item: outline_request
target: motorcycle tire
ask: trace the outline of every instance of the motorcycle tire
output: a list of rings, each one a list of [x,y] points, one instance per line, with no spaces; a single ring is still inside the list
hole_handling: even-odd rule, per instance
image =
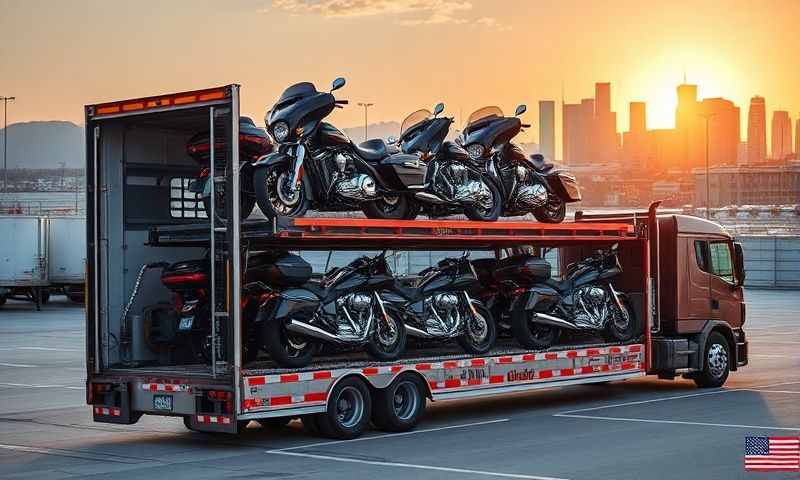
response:
[[[254,209],[255,208],[256,200],[254,196],[242,192],[240,195],[240,219],[247,219]],[[215,208],[216,218],[224,220],[226,217],[224,208],[225,202],[224,198],[224,193],[218,191],[215,200]],[[211,207],[210,195],[202,198],[203,207],[207,215],[210,215]]]
[[[388,316],[397,332],[395,337],[388,342],[382,341],[380,337],[380,333],[377,325],[366,347],[369,354],[378,361],[392,361],[397,360],[404,351],[406,347],[407,337],[405,326],[403,322],[392,316]],[[383,321],[379,318],[377,321],[379,323]]]
[[[367,202],[362,205],[362,211],[367,218],[382,219],[413,220],[419,214],[420,208],[419,204],[412,199],[407,195],[398,195],[396,201],[393,203],[388,202],[383,199]]]
[[[533,323],[529,321],[530,311],[522,309],[518,309],[512,313],[512,330],[514,338],[525,348],[535,350],[542,350],[548,348],[556,343],[560,334],[560,329],[540,324]]]
[[[482,327],[486,329],[480,339],[473,338],[469,332],[470,324],[465,325],[465,333],[456,340],[462,348],[468,353],[475,354],[484,354],[493,348],[495,344],[497,335],[497,329],[494,318],[489,310],[481,303],[477,302],[473,302],[474,309],[482,319],[478,319],[483,323]],[[471,322],[475,320],[470,318],[466,321]]]
[[[479,207],[474,204],[466,206],[464,213],[470,220],[477,221],[496,221],[501,215],[503,208],[503,203],[502,194],[494,183],[486,181],[486,184],[492,195],[492,208],[485,210]]]
[[[293,344],[284,327],[284,322],[280,320],[271,319],[263,322],[261,334],[263,348],[269,355],[273,361],[286,368],[299,368],[307,366],[311,363],[314,349],[314,344],[308,339],[303,339],[303,343]]]
[[[563,222],[566,214],[566,204],[560,197],[549,194],[547,204],[534,210],[533,214],[537,221],[544,223],[548,223],[555,224]]]
[[[611,341],[627,342],[633,339],[638,334],[638,319],[628,299],[626,298],[622,298],[622,304],[626,311],[629,320],[626,325],[622,326],[616,324],[613,319],[606,325],[606,333]]]
[[[280,188],[277,181],[282,173],[286,173],[288,166],[284,164],[279,165],[272,165],[262,168],[256,169],[253,176],[254,187],[257,204],[265,217],[269,219],[280,216],[293,217],[299,217],[303,216],[308,207],[307,195],[305,191],[306,187],[306,183],[301,181],[297,193],[298,197],[293,205],[283,203],[279,194],[276,188]],[[286,208],[277,209],[273,201],[274,201]]]

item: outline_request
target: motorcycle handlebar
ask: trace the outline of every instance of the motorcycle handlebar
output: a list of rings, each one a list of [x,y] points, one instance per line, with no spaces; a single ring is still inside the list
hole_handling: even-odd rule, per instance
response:
[[[529,128],[533,125],[529,124],[521,124],[521,127],[524,128]]]

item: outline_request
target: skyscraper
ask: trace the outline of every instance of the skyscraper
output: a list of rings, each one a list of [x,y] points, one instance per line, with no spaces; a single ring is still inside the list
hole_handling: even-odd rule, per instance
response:
[[[540,151],[547,161],[553,162],[555,158],[555,145],[554,116],[555,102],[550,100],[539,101],[539,137]]]
[[[610,112],[610,82],[601,82],[599,83],[595,83],[595,109],[597,116],[599,116],[606,112]]]
[[[748,114],[747,158],[747,163],[752,164],[763,162],[767,158],[766,141],[766,118],[765,101],[763,97],[755,96],[751,99]]]
[[[575,165],[584,165],[598,162],[595,147],[595,136],[594,101],[593,97],[581,100],[578,118],[578,129],[580,136],[576,144],[575,152]]]
[[[701,141],[690,141],[690,152],[691,168],[705,166],[706,141],[708,141],[709,164],[713,166],[728,165],[736,165],[740,138],[740,109],[734,105],[732,101],[721,98],[708,98],[699,103],[699,122],[702,127],[702,133],[698,132],[692,137]],[[705,138],[705,116],[709,116],[708,139]]]
[[[676,116],[675,120],[676,132],[675,138],[677,143],[676,147],[677,153],[676,164],[671,167],[675,168],[687,170],[692,168],[702,161],[704,161],[704,156],[698,159],[693,157],[693,152],[689,145],[697,144],[698,141],[704,142],[704,131],[701,133],[698,128],[702,122],[698,115],[697,86],[683,83],[677,87],[678,103],[676,110]]]
[[[796,122],[795,139],[795,154],[797,159],[800,160],[800,113]]]
[[[611,111],[611,94],[610,90],[611,86],[608,82],[595,83],[594,115],[592,129],[592,141],[590,149],[592,158],[592,163],[608,163],[617,161],[619,144],[616,128],[616,113]]]
[[[643,102],[630,102],[629,107],[629,131],[635,133],[642,133],[646,131],[646,104]]]
[[[564,163],[568,165],[572,165],[576,164],[580,148],[580,144],[583,140],[583,135],[580,131],[580,122],[581,104],[562,104],[562,154]]]
[[[771,128],[772,132],[771,153],[772,158],[778,160],[783,160],[792,154],[792,142],[791,121],[788,112],[784,111],[774,111],[773,114]]]

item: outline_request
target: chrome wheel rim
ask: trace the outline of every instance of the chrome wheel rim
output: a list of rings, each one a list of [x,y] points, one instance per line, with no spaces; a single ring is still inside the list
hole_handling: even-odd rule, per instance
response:
[[[336,400],[336,415],[338,423],[346,428],[352,428],[360,422],[363,416],[365,407],[362,392],[351,386],[346,386],[339,394]]]
[[[385,347],[393,347],[399,338],[399,333],[396,320],[388,315],[384,321],[379,320],[377,323],[376,333],[379,344]]]
[[[411,381],[403,381],[396,387],[393,397],[393,410],[396,417],[403,421],[411,420],[418,409],[419,399],[419,392],[416,384]]]
[[[728,355],[723,345],[716,343],[709,348],[707,359],[709,371],[714,378],[719,378],[723,376],[728,367]]]
[[[481,313],[476,311],[474,315],[474,318],[467,322],[467,327],[468,333],[473,342],[477,344],[483,342],[486,338],[488,331],[488,326],[486,318]]]
[[[626,331],[630,324],[630,318],[629,314],[626,309],[621,309],[617,306],[614,310],[615,314],[613,315],[613,319],[614,327],[620,331]]]
[[[302,185],[298,186],[291,196],[285,192],[283,186],[288,180],[288,175],[286,171],[279,174],[277,170],[272,169],[266,179],[267,186],[268,199],[274,210],[282,214],[289,214],[297,207],[300,199],[300,191]]]

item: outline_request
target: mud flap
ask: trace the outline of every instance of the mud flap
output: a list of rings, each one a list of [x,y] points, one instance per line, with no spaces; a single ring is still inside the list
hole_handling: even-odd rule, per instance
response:
[[[128,425],[137,423],[142,416],[142,412],[132,412],[131,408],[130,393],[130,386],[126,383],[119,384],[105,383],[99,383],[95,384],[89,384],[88,387],[93,388],[92,397],[92,407],[93,421],[98,422],[111,423]]]

